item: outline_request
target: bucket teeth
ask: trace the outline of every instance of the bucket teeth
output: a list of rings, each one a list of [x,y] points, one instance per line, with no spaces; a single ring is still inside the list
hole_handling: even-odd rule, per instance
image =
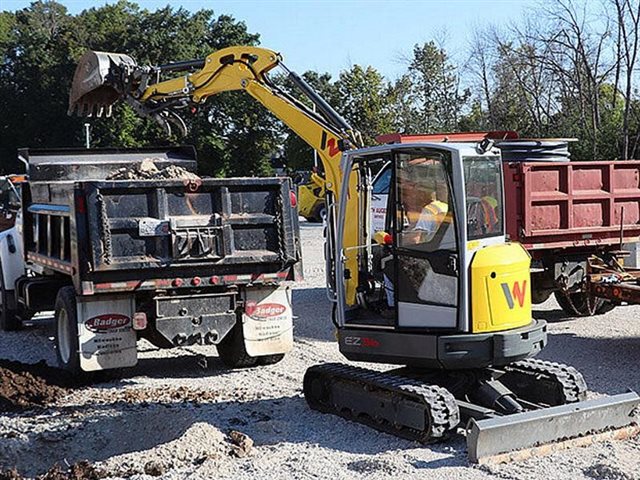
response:
[[[128,94],[121,83],[123,77],[129,69],[136,66],[134,60],[128,55],[104,52],[88,51],[80,59],[76,68],[69,97],[68,115],[75,113],[80,116],[95,116],[99,117],[112,115],[111,105]]]

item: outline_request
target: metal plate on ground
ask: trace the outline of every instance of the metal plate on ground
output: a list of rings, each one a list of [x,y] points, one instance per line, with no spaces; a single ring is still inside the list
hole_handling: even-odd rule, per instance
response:
[[[592,400],[477,421],[472,419],[467,426],[467,448],[470,461],[476,463],[499,463],[501,458],[506,458],[503,454],[579,437],[589,436],[610,430],[619,429],[635,425],[638,421],[636,414],[640,402],[640,398],[634,391],[609,397],[604,397]]]

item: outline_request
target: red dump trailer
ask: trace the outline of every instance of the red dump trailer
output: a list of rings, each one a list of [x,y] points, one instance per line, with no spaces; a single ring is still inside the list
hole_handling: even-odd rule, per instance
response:
[[[571,313],[583,315],[603,312],[610,309],[619,301],[636,302],[640,300],[640,294],[634,299],[636,275],[634,269],[622,268],[622,258],[628,254],[621,245],[640,241],[640,160],[623,161],[606,161],[504,162],[506,231],[512,239],[521,242],[532,256],[532,295],[534,303],[544,302],[553,292],[563,309]]]
[[[446,133],[428,135],[406,135],[394,134],[377,137],[380,143],[461,142],[476,142],[484,148],[499,148],[503,161],[506,234],[513,240],[522,243],[532,257],[532,299],[534,303],[543,303],[553,293],[562,309],[573,315],[591,315],[608,311],[621,303],[640,303],[640,270],[624,266],[624,258],[630,254],[622,245],[640,241],[640,160],[582,161],[570,161],[568,139],[520,139],[515,131]]]

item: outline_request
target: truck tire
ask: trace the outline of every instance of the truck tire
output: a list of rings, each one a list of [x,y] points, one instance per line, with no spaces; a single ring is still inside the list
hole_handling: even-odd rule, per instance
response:
[[[217,346],[218,353],[221,360],[227,367],[234,368],[246,368],[254,366],[258,363],[259,357],[252,357],[246,352],[243,335],[241,315],[239,315],[236,323],[229,333],[225,336]]]
[[[58,361],[60,367],[74,375],[84,376],[84,372],[80,366],[80,358],[78,342],[77,310],[75,289],[71,286],[67,286],[60,289],[58,292],[55,304],[56,336],[56,354]]]
[[[13,309],[8,308],[8,306],[11,302],[9,297],[14,294],[5,289],[4,281],[2,273],[2,265],[0,262],[0,301],[2,302],[0,306],[0,330],[5,331],[14,331],[19,330],[22,326],[21,320],[17,316],[17,312]]]

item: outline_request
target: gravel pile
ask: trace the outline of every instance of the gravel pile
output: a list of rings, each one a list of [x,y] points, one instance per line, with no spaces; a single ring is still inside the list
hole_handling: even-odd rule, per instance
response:
[[[174,165],[170,165],[160,169],[155,162],[160,159],[146,158],[139,163],[129,167],[124,167],[117,170],[106,179],[109,180],[153,180],[170,179],[193,180],[200,180],[199,176],[181,167]]]
[[[55,464],[67,466],[84,460],[110,478],[207,479],[211,478],[258,479],[391,479],[510,479],[521,480],[600,479],[623,480],[640,479],[640,441],[608,442],[566,451],[528,461],[486,468],[468,465],[464,438],[458,435],[446,443],[426,446],[385,435],[343,419],[309,410],[301,394],[304,370],[315,363],[344,361],[338,351],[330,319],[331,305],[325,294],[321,225],[301,223],[306,280],[294,289],[295,348],[280,364],[237,371],[227,370],[216,357],[215,348],[201,347],[161,351],[141,341],[139,364],[123,378],[72,390],[45,410],[0,414],[0,471],[16,467],[20,474],[32,477],[46,473]],[[574,365],[582,372],[595,394],[622,393],[629,387],[640,391],[640,307],[620,307],[605,315],[592,318],[562,319],[553,299],[537,309],[536,315],[550,322],[551,340],[541,357]],[[44,359],[53,365],[51,320],[41,318],[22,331],[0,335],[0,357],[31,363]]]

